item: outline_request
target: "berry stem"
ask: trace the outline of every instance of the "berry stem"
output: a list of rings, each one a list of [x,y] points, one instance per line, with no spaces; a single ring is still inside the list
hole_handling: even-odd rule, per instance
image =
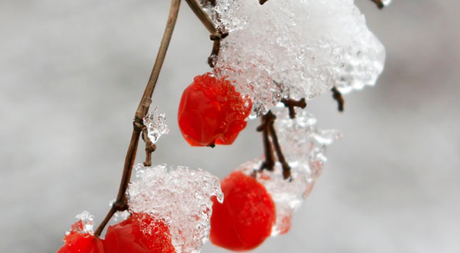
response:
[[[148,167],[152,165],[152,154],[156,149],[156,145],[152,142],[148,136],[148,131],[145,125],[142,131],[142,137],[145,143],[145,147],[146,157],[144,162],[144,166]]]
[[[335,85],[331,90],[332,91],[334,100],[336,100],[338,104],[338,110],[339,112],[343,112],[344,110],[344,105],[345,101],[342,95]]]
[[[273,171],[274,169],[275,162],[274,153],[269,136],[269,124],[272,124],[274,120],[271,113],[269,114],[267,113],[266,115],[262,116],[261,120],[261,124],[257,129],[257,131],[262,132],[263,138],[264,152],[265,156],[265,160],[262,164],[259,170],[267,169],[269,171]]]
[[[370,0],[375,3],[379,9],[383,9],[385,6],[385,5],[382,0]]]
[[[273,121],[269,126],[269,134],[270,134],[273,146],[279,161],[281,163],[283,171],[283,177],[285,180],[291,177],[291,173],[290,171],[291,169],[286,160],[283,153],[280,145],[278,139],[274,125],[274,120]],[[268,114],[272,114],[275,120],[276,116],[271,113],[269,110]]]
[[[286,160],[284,156],[280,145],[278,139],[274,125],[274,121],[276,120],[276,116],[269,110],[262,118],[262,123],[257,129],[257,131],[262,131],[263,135],[264,146],[265,156],[265,160],[262,164],[259,170],[268,169],[266,170],[272,171],[275,163],[274,154],[273,150],[275,151],[279,162],[281,163],[283,170],[283,178],[286,179],[290,178],[291,174],[290,171],[291,169]]]
[[[288,107],[290,119],[294,119],[296,115],[295,108],[296,107],[298,107],[304,109],[307,105],[305,98],[303,98],[299,100],[287,99],[282,99],[281,102],[286,106],[284,107]]]
[[[261,5],[265,4],[268,0],[259,0],[260,5]]]
[[[140,134],[145,127],[143,123],[143,119],[148,112],[150,104],[152,103],[152,96],[168,49],[177,19],[181,0],[172,0],[166,27],[156,59],[148,82],[135,114],[131,139],[126,155],[122,177],[117,197],[102,223],[99,225],[94,234],[97,238],[100,236],[104,228],[116,211],[123,211],[128,209],[126,193],[130,180],[140,138]]]
[[[209,15],[205,12],[200,3],[195,0],[186,0],[186,1],[192,10],[198,18],[210,33],[210,38],[213,42],[213,45],[211,54],[208,58],[208,64],[212,69],[215,66],[220,49],[221,40],[228,36],[228,32],[225,31],[225,28],[221,27],[216,27],[213,22]],[[215,6],[216,2],[215,0],[211,0],[210,2],[212,6]],[[218,15],[216,19],[220,20]]]
[[[205,12],[200,3],[199,3],[195,0],[186,0],[186,1],[192,10],[205,27],[208,30],[211,35],[218,35],[219,33],[218,29],[215,26],[212,20],[206,12]]]

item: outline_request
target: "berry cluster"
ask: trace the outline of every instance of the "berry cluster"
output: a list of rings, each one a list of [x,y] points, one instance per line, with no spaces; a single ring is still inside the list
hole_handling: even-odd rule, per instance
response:
[[[82,220],[77,221],[72,227],[71,231],[64,237],[65,244],[59,249],[57,253],[146,253],[158,252],[167,253],[176,253],[171,241],[171,236],[168,227],[161,221],[155,220],[153,216],[142,213],[133,213],[129,218],[108,228],[105,240],[93,235],[92,230],[85,229]]]
[[[92,217],[85,212],[65,237],[65,243],[57,253],[197,253],[208,238],[216,245],[233,251],[246,251],[256,248],[270,236],[283,234],[290,230],[292,214],[309,194],[326,160],[325,147],[340,136],[336,132],[316,130],[316,119],[305,111],[296,110],[306,108],[306,101],[332,89],[334,99],[339,103],[339,110],[343,111],[343,98],[340,92],[360,89],[366,85],[373,85],[383,68],[385,49],[367,28],[363,17],[351,1],[336,0],[320,1],[276,1],[259,9],[267,1],[236,1],[232,0],[212,1],[185,0],[210,32],[214,44],[208,63],[215,70],[196,77],[183,92],[178,111],[178,123],[183,137],[191,146],[231,145],[245,127],[251,112],[262,119],[262,123],[257,129],[263,136],[264,158],[245,163],[221,182],[214,176],[200,169],[195,171],[182,166],[170,170],[164,165],[152,166],[152,156],[159,138],[168,132],[164,114],[149,113],[152,96],[166,53],[177,18],[180,0],[172,0],[167,26],[153,70],[134,118],[134,126],[118,195],[106,217],[96,230],[92,231]],[[145,144],[146,158],[144,164],[136,166],[138,181],[130,182],[141,134]],[[119,211],[128,211],[128,218],[108,228],[104,239],[100,238],[101,233],[113,215]],[[284,112],[276,112],[275,104],[285,104]],[[371,0],[383,7],[385,1]],[[221,42],[231,32],[232,36]]]

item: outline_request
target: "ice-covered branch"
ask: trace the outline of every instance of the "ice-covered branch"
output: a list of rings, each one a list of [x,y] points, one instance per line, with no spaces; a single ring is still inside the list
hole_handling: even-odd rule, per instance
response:
[[[126,191],[131,178],[133,167],[135,160],[140,137],[140,134],[144,128],[143,119],[147,114],[152,101],[151,99],[167,52],[175,26],[178,15],[181,0],[172,0],[166,27],[160,47],[148,82],[135,114],[135,117],[133,125],[133,130],[125,161],[122,177],[117,197],[111,208],[103,221],[95,231],[95,236],[99,236],[110,219],[116,211],[123,211],[128,209],[126,195]]]

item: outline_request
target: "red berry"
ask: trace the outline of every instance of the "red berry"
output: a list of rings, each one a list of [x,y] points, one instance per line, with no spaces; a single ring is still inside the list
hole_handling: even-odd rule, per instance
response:
[[[142,213],[134,213],[131,217],[124,221],[109,227],[106,234],[105,241],[105,251],[111,253],[174,253],[176,252],[171,242],[171,236],[168,227],[163,222],[155,220],[152,216]]]
[[[103,240],[100,239],[88,233],[76,232],[79,231],[83,231],[83,225],[82,221],[78,221],[73,225],[70,233],[66,235],[64,239],[65,243],[56,253],[103,253],[104,249]]]
[[[212,146],[215,144],[220,144],[227,145],[232,144],[238,135],[247,125],[246,119],[249,115],[252,107],[252,103],[250,99],[242,96],[229,81],[224,78],[218,79],[210,73],[195,77],[193,82],[184,90],[180,103],[178,115],[179,126],[184,137],[191,146]]]
[[[239,171],[235,171],[222,181],[221,185],[224,196],[224,202],[221,204],[213,197],[213,210],[211,220],[210,240],[213,244],[230,250],[239,251],[244,251],[253,249],[260,245],[265,239],[271,235],[271,230],[276,220],[276,216],[275,205],[271,197],[263,185],[258,182],[252,177],[246,175]]]

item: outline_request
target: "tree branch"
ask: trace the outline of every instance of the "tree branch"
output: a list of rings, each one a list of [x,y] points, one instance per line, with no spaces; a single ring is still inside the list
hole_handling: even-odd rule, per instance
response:
[[[133,130],[124,165],[123,173],[117,197],[111,208],[102,223],[98,227],[94,233],[96,237],[99,237],[105,227],[116,211],[123,211],[128,209],[126,193],[130,180],[139,142],[140,134],[145,126],[143,124],[143,119],[148,112],[154,90],[169,46],[177,19],[181,0],[172,0],[166,27],[160,47],[148,82],[135,114],[133,125]]]

